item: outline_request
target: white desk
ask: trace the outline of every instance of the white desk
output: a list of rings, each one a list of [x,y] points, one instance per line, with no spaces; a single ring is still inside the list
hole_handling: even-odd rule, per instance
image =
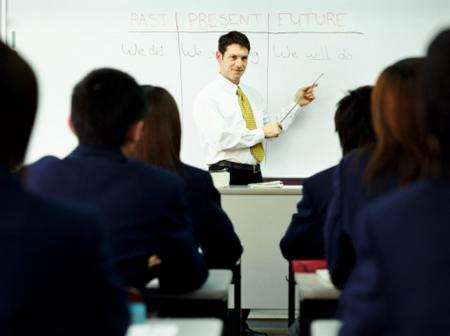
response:
[[[149,323],[133,325],[129,327],[126,336],[200,336],[198,335],[207,336],[220,336],[222,332],[223,324],[219,319],[151,319],[147,322]]]
[[[299,309],[300,313],[299,317],[300,335],[308,335],[307,330],[311,327],[311,322],[319,318],[333,318],[336,312],[340,291],[335,288],[330,281],[324,280],[315,273],[295,273],[295,281],[297,285],[298,293],[300,298],[299,302],[300,306]]]
[[[340,291],[337,289],[330,283],[329,284],[320,279],[316,273],[295,273],[294,275],[299,295],[301,299],[312,300],[337,300],[340,295]]]
[[[177,317],[210,317],[226,319],[228,306],[229,290],[232,279],[232,274],[231,270],[215,269],[209,270],[209,275],[205,283],[197,290],[183,294],[161,291],[158,287],[154,287],[151,283],[142,291],[142,297],[146,303],[147,307],[151,307],[162,316]],[[181,276],[180,281],[183,281]]]
[[[338,335],[340,328],[342,324],[341,321],[337,320],[317,320],[312,323],[311,328],[311,336],[334,336]]]
[[[292,214],[296,211],[296,204],[301,198],[301,189],[298,185],[294,187],[254,189],[246,187],[232,187],[219,189],[222,196],[222,205],[232,221],[244,247],[244,252],[242,258],[242,307],[258,310],[267,310],[276,311],[283,317],[287,317],[287,282],[285,278],[287,274],[287,261],[282,257],[279,247],[279,241],[284,234],[291,219]]]
[[[220,269],[211,269],[207,279],[203,285],[198,289],[191,292],[180,294],[176,294],[168,292],[159,292],[159,286],[156,286],[151,282],[147,285],[145,293],[147,297],[151,297],[153,295],[159,298],[170,299],[174,298],[176,299],[195,300],[202,299],[219,300],[227,297],[232,278],[232,273],[230,270]]]

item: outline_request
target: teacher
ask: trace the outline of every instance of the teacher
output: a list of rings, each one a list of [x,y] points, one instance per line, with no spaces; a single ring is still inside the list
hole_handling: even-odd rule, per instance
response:
[[[227,170],[230,174],[230,185],[245,185],[249,183],[257,183],[262,181],[260,163],[264,158],[265,154],[263,140],[277,137],[281,134],[282,130],[287,128],[301,108],[307,105],[314,100],[314,85],[303,87],[298,90],[295,96],[295,101],[283,111],[279,121],[273,121],[264,107],[264,101],[255,89],[242,84],[240,80],[247,67],[250,48],[250,43],[246,35],[236,31],[232,31],[219,38],[216,58],[220,67],[219,76],[200,91],[194,102],[194,118],[200,133],[206,152],[206,161],[210,171]]]

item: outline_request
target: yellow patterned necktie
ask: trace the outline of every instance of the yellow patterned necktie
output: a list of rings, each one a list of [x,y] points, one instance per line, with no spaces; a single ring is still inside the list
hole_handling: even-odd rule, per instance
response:
[[[238,100],[242,113],[243,117],[246,123],[246,127],[251,130],[256,129],[256,124],[250,103],[248,99],[239,86],[237,90]],[[262,143],[258,143],[250,147],[250,151],[254,158],[256,159],[258,163],[262,161],[264,157],[264,149]]]

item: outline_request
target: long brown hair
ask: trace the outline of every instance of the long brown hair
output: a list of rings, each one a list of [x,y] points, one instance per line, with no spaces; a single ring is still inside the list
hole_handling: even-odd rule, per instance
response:
[[[430,171],[434,169],[433,164],[433,154],[436,142],[426,133],[426,116],[419,107],[420,102],[417,98],[419,79],[422,73],[424,62],[423,58],[409,58],[400,61],[386,68],[379,77],[373,90],[371,102],[371,111],[374,128],[377,139],[372,156],[366,171],[366,177],[369,182],[373,182],[379,177],[386,174],[394,174],[402,185],[430,175]]]
[[[172,171],[177,172],[181,163],[180,158],[181,136],[181,124],[177,105],[174,99],[168,91],[163,88],[146,85],[141,87],[143,88],[148,104],[149,111],[147,116],[144,120],[143,134],[135,149],[135,158]]]

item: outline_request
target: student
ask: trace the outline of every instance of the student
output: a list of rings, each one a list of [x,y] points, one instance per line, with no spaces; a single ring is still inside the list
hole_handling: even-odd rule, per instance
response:
[[[290,224],[280,243],[280,248],[283,255],[287,260],[302,259],[321,259],[325,258],[323,235],[323,228],[327,209],[333,193],[333,174],[335,165],[310,177],[303,182],[302,199],[297,205],[297,212],[293,216]],[[355,149],[373,145],[375,138],[372,127],[370,112],[370,99],[372,90],[372,86],[363,86],[350,92],[338,102],[335,117],[335,126],[344,155]]]
[[[355,217],[359,210],[370,201],[396,188],[400,185],[405,185],[421,177],[423,173],[420,168],[420,163],[426,155],[426,149],[423,145],[426,140],[420,126],[421,121],[417,114],[417,84],[423,63],[422,58],[410,58],[398,62],[390,66],[382,72],[373,89],[371,109],[374,130],[377,139],[374,148],[366,150],[355,150],[342,159],[336,170],[333,198],[330,204],[324,229],[326,254],[331,278],[336,287],[343,289],[355,264],[354,241]]]
[[[0,42],[0,96],[2,115],[0,126],[0,201],[0,336],[46,335],[50,336],[65,335],[69,336],[82,335],[125,335],[128,319],[125,295],[112,271],[98,218],[94,212],[68,204],[37,196],[27,192],[11,173],[22,163],[36,114],[38,93],[35,75],[27,63],[12,49]]]
[[[303,87],[298,90],[295,100],[291,106],[292,112],[283,123],[271,121],[267,111],[265,111],[263,100],[255,89],[241,84],[241,78],[247,67],[250,48],[250,43],[247,37],[242,32],[232,31],[219,38],[216,58],[220,67],[219,76],[198,93],[194,105],[194,118],[197,125],[206,150],[206,161],[211,171],[227,169],[230,174],[230,185],[242,185],[262,181],[260,163],[264,158],[265,154],[263,146],[263,139],[278,137],[281,132],[282,128],[286,129],[300,109],[314,100],[314,86]],[[282,115],[286,115],[289,110],[285,110]]]
[[[180,162],[181,134],[181,124],[178,109],[175,101],[168,91],[160,87],[143,86],[148,105],[148,114],[144,120],[143,134],[134,151],[131,155],[138,159],[171,171],[181,177],[187,185],[187,201],[194,228],[194,233],[197,241],[201,248],[206,261],[209,268],[233,268],[243,251],[240,241],[234,230],[232,223],[221,207],[220,195],[214,186],[209,173]]]
[[[436,335],[450,335],[450,322],[447,315],[450,310],[449,274],[450,252],[448,245],[450,229],[450,140],[450,28],[437,36],[429,48],[424,67],[424,85],[417,94],[424,97],[425,102],[423,111],[412,118],[420,120],[420,133],[426,132],[425,144],[428,148],[427,156],[418,161],[416,169],[420,170],[425,179],[371,203],[361,214],[355,240],[357,264],[341,299],[341,314],[344,323],[340,335],[392,335],[401,336]],[[425,139],[418,137],[417,142]]]
[[[28,167],[27,172],[27,184],[30,189],[43,195],[49,195],[92,205],[101,210],[107,222],[109,233],[112,243],[114,259],[127,285],[141,287],[154,278],[158,276],[161,289],[173,291],[189,291],[200,287],[207,278],[207,268],[194,239],[192,226],[187,217],[187,210],[184,197],[185,191],[181,180],[171,173],[144,163],[126,158],[121,151],[121,147],[134,145],[140,137],[147,108],[146,101],[142,90],[132,77],[122,72],[112,69],[97,69],[86,76],[73,88],[70,124],[78,139],[79,145],[72,153],[62,160],[55,157],[45,157]]]

